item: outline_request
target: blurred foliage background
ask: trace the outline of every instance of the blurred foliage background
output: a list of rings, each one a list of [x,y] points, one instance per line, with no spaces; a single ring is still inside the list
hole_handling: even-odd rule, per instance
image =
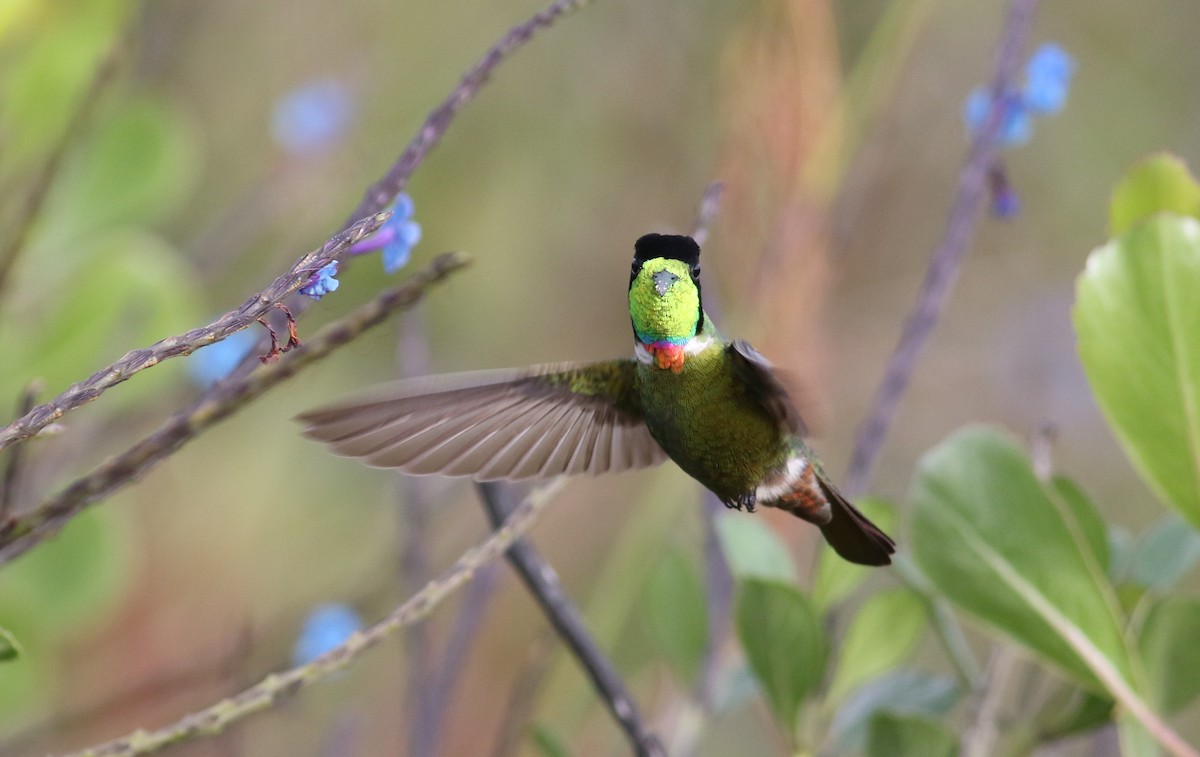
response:
[[[472,252],[477,265],[434,292],[420,311],[367,336],[216,428],[0,575],[0,624],[19,639],[24,654],[0,667],[0,742],[19,755],[77,747],[175,719],[284,667],[308,611],[325,602],[346,603],[374,621],[412,591],[410,487],[300,440],[290,418],[299,411],[402,371],[451,371],[628,354],[624,274],[634,239],[648,231],[687,231],[707,182],[725,181],[726,198],[705,250],[705,288],[727,333],[746,337],[800,378],[817,448],[837,478],[942,228],[966,146],[961,106],[970,89],[988,80],[1006,4],[917,0],[601,1],[542,35],[503,66],[413,178],[409,191],[424,231],[413,264],[446,249]],[[44,381],[44,400],[129,350],[198,325],[235,306],[331,233],[468,66],[511,25],[538,8],[537,2],[238,2],[8,0],[0,6],[0,222],[10,227],[99,64],[118,45],[120,61],[81,137],[73,143],[0,300],[0,402],[13,404],[30,378]],[[1012,220],[984,219],[957,291],[913,379],[873,480],[872,493],[899,504],[900,545],[908,541],[907,496],[920,455],[966,423],[987,422],[1023,440],[1054,424],[1053,466],[1085,485],[1118,541],[1150,529],[1165,512],[1117,444],[1087,386],[1069,313],[1087,253],[1107,239],[1109,192],[1128,167],[1148,152],[1168,149],[1194,165],[1200,160],[1198,4],[1063,0],[1040,8],[1032,43],[1053,39],[1076,57],[1077,77],[1067,109],[1004,159],[1023,208]],[[662,735],[684,731],[689,655],[677,649],[687,634],[646,608],[687,594],[701,568],[704,533],[699,486],[672,468],[573,483],[533,533]],[[529,667],[547,670],[529,706],[544,752],[560,741],[573,754],[622,754],[626,746],[572,661],[548,639],[544,618],[503,568],[446,713],[443,754],[488,754]],[[402,754],[410,725],[404,689],[414,661],[394,642],[342,677],[223,735],[177,749],[180,754]],[[181,360],[147,371],[64,420],[65,433],[32,444],[16,505],[28,508],[136,439],[197,392]],[[727,702],[692,738],[700,754],[778,754],[789,748],[733,651]],[[470,485],[426,479],[422,553],[433,570],[447,564],[488,530]],[[272,112],[289,91],[327,79],[346,93],[344,132],[312,149],[287,149],[272,138]],[[883,570],[822,620],[830,637],[845,640],[852,608],[883,595],[877,616],[903,633],[910,599]],[[301,336],[361,302],[390,280],[367,259],[342,274],[342,287],[301,320]],[[797,586],[812,588],[817,533],[773,512],[760,514],[795,560]],[[951,669],[934,635],[915,620],[909,663],[946,677]],[[456,598],[425,624],[434,662],[461,609]],[[1116,743],[1091,731],[1050,748],[1068,754]],[[1200,711],[1193,703],[1173,720],[1185,737],[1200,741]],[[863,679],[834,681],[827,715]],[[967,625],[976,657],[986,663],[992,638]],[[428,356],[402,347],[416,329],[427,334]],[[1036,664],[1018,650],[1017,675],[1031,681]],[[822,741],[824,753],[865,748],[858,742]],[[1018,712],[1027,689],[1012,686],[1004,705]],[[961,725],[973,710],[968,697],[947,718]],[[750,589],[764,603],[777,584]]]

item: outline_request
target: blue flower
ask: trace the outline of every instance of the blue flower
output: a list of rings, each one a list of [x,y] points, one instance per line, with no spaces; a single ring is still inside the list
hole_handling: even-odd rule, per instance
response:
[[[1023,93],[1024,102],[1031,111],[1039,115],[1048,115],[1058,113],[1065,104],[1075,66],[1074,59],[1056,44],[1044,44],[1036,50],[1027,63],[1026,72],[1026,81]]]
[[[362,628],[362,620],[353,609],[341,604],[325,604],[314,609],[307,618],[293,648],[292,661],[295,666],[304,665],[343,644],[356,632]]]
[[[336,290],[341,283],[335,277],[338,271],[338,261],[333,261],[313,274],[309,282],[299,289],[300,293],[318,300],[327,294]]]
[[[370,237],[359,242],[350,248],[350,254],[359,254],[380,250],[383,266],[386,273],[394,273],[407,264],[410,258],[412,248],[421,240],[422,232],[420,224],[413,220],[414,203],[406,193],[400,193],[392,205],[392,217]]]
[[[227,377],[253,349],[257,341],[254,333],[247,328],[230,335],[220,342],[213,343],[194,353],[187,362],[188,371],[196,384],[205,388]]]
[[[1002,147],[1020,146],[1028,142],[1032,135],[1032,120],[1030,112],[1021,98],[1009,95],[1003,99],[1000,106],[1003,111],[1000,117],[1001,121],[996,136],[997,144]],[[987,89],[981,87],[972,91],[964,105],[964,119],[970,133],[977,133],[984,128],[992,98]]]
[[[312,81],[289,92],[277,101],[272,117],[271,132],[276,143],[288,152],[299,155],[322,151],[333,147],[351,124],[354,108],[352,98],[344,85],[336,79],[327,78]]]
[[[999,107],[1003,110],[996,138],[999,147],[1019,146],[1028,142],[1032,135],[1033,116],[1053,115],[1064,107],[1075,65],[1073,59],[1057,45],[1046,44],[1038,48],[1027,63],[1025,85],[1018,90],[1010,90],[1001,96]],[[983,130],[992,101],[991,93],[986,88],[977,88],[969,94],[964,104],[963,116],[969,133],[976,134]]]

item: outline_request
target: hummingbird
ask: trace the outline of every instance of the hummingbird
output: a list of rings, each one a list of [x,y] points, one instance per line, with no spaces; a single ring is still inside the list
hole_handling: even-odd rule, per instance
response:
[[[782,509],[818,526],[833,549],[847,561],[868,565],[889,565],[895,543],[838,492],[805,442],[806,426],[771,364],[746,341],[724,339],[704,309],[701,296],[699,245],[688,236],[647,234],[636,241],[627,293],[634,340],[632,358],[586,363],[566,363],[426,377],[390,384],[299,416],[305,435],[329,445],[336,454],[364,459],[367,464],[418,475],[433,474],[488,480],[521,480],[582,473],[595,474],[641,468],[671,460],[731,508],[753,512],[758,505]]]

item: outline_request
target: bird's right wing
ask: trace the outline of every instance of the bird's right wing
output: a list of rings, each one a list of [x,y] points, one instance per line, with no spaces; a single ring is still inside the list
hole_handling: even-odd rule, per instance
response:
[[[515,480],[581,473],[596,474],[638,468],[663,462],[667,457],[646,428],[636,388],[636,363],[630,359],[598,363],[547,365],[518,370],[477,372],[428,377],[387,385],[334,405],[301,414],[305,436],[327,443],[336,454],[359,458],[376,467],[397,468],[407,473],[470,477],[480,480]]]

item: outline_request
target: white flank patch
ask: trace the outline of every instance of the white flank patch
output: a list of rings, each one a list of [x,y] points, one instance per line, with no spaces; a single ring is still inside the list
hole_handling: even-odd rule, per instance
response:
[[[635,340],[634,354],[637,361],[644,364],[651,364],[655,361],[653,357],[643,344]]]
[[[695,355],[700,353],[706,349],[712,344],[713,340],[711,336],[705,336],[701,337],[693,337],[686,342],[684,346],[684,351],[686,355]]]
[[[761,484],[756,491],[756,497],[757,501],[764,504],[775,501],[792,490],[795,484],[803,475],[808,465],[808,461],[803,456],[795,455],[789,459],[784,471]]]

